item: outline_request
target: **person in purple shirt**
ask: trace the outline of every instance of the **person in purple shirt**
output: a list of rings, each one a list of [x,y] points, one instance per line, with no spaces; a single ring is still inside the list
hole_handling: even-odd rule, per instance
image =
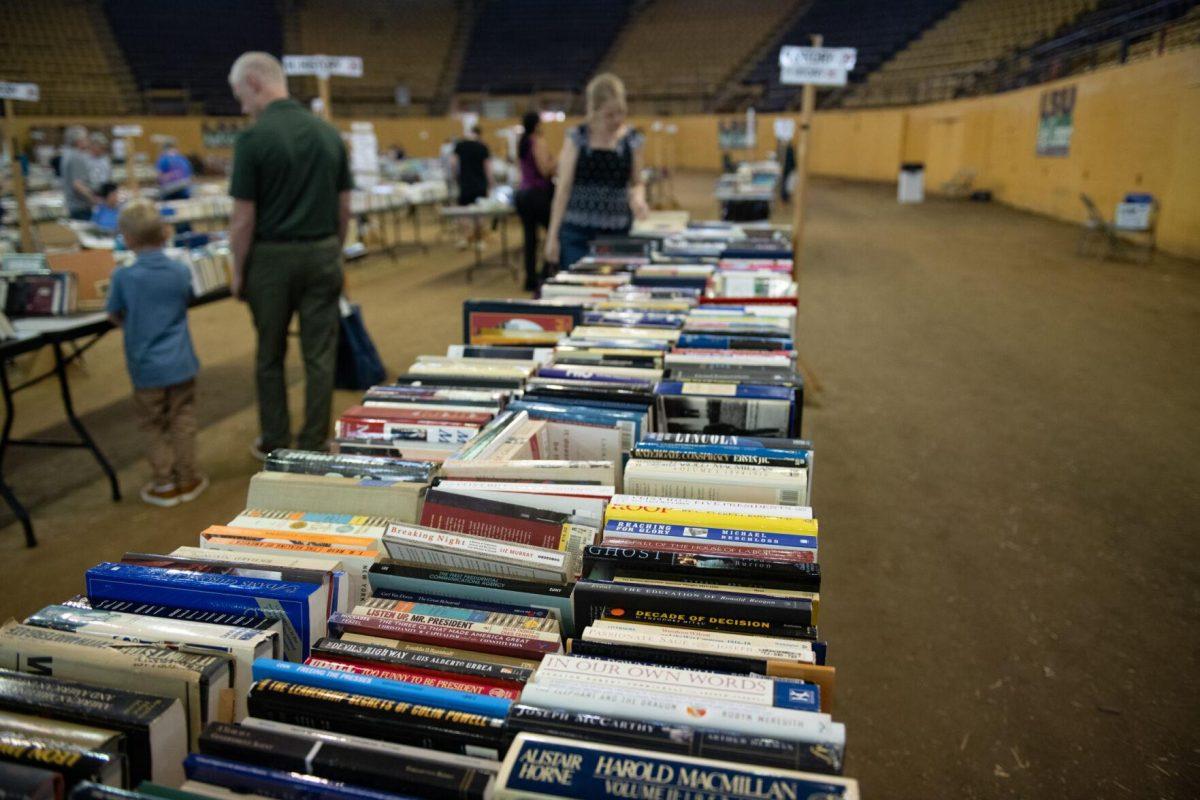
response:
[[[555,161],[538,130],[541,115],[532,111],[525,114],[522,124],[523,132],[517,148],[521,177],[520,185],[515,197],[515,205],[523,225],[524,243],[525,288],[528,292],[534,290],[540,285],[537,266],[538,228],[545,229],[549,227],[551,204],[554,190],[551,180],[556,168]]]
[[[194,404],[195,380],[199,367],[187,323],[188,308],[193,295],[191,270],[165,255],[162,249],[167,237],[166,226],[154,205],[146,201],[134,201],[124,208],[118,217],[118,227],[128,247],[137,254],[133,264],[113,272],[106,307],[110,320],[123,328],[127,367],[134,389],[134,403],[141,429],[151,436],[147,453],[154,479],[140,491],[143,502],[168,508],[195,499],[208,487],[209,480],[195,469],[195,445],[197,426]]]

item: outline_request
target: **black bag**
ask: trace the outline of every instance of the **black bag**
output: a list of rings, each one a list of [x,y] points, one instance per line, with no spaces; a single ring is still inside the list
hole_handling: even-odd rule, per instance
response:
[[[335,377],[335,384],[338,389],[363,390],[386,381],[387,374],[379,355],[365,327],[360,306],[351,304],[344,297],[340,302],[341,311]]]

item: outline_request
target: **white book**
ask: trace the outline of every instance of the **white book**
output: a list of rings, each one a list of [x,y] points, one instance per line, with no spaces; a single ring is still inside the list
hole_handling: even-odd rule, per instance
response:
[[[231,714],[222,715],[221,708],[233,683],[232,658],[227,654],[180,651],[152,645],[119,644],[111,639],[25,625],[10,621],[0,628],[0,668],[57,677],[103,687],[139,692],[178,699],[186,712],[189,746],[195,750],[202,727],[209,721],[229,721]]]
[[[641,692],[674,694],[686,698],[704,698],[710,700],[771,707],[787,706],[777,695],[777,681],[773,678],[692,670],[614,660],[551,654],[544,656],[531,681],[538,683],[575,682]]]
[[[802,468],[777,467],[737,464],[717,464],[632,458],[625,464],[624,487],[630,493],[656,496],[797,506],[808,503],[807,470]]]
[[[416,760],[474,769],[493,774],[498,770],[498,763],[492,760],[428,749],[336,732],[298,726],[286,723],[252,717],[243,721],[241,726],[268,732],[273,732],[302,737],[317,742],[328,742],[366,750],[397,755]]]
[[[265,568],[292,569],[301,569],[327,573],[331,576],[336,590],[335,608],[343,612],[360,599],[361,589],[343,567],[342,562],[336,558],[316,555],[300,555],[274,550],[265,549],[261,552],[237,552],[207,548],[184,546],[175,549],[170,555],[190,559],[259,565]],[[369,589],[362,593],[362,597],[369,596]]]
[[[750,636],[740,634],[609,620],[596,620],[583,631],[581,638],[586,641],[692,652],[707,654],[716,652],[735,656],[785,660],[816,664],[816,658],[810,641],[766,636]]]
[[[609,461],[619,464],[622,460],[622,440],[621,431],[614,427],[610,427],[576,424],[554,421],[547,421],[545,426],[544,447],[541,457],[546,459],[576,461],[594,460]]]
[[[564,583],[577,571],[571,554],[562,551],[412,525],[394,524],[384,536],[384,545],[390,557],[405,561],[450,569],[463,570],[539,581]]]
[[[163,646],[181,645],[228,654],[233,660],[234,719],[241,720],[248,714],[246,695],[253,681],[251,671],[255,658],[273,658],[279,649],[278,634],[232,626],[118,612],[53,605],[39,610],[26,621],[30,625],[120,641]]]
[[[845,727],[826,714],[689,698],[673,694],[637,692],[576,682],[528,682],[522,690],[521,702],[538,707],[583,713],[593,713],[629,719],[688,725],[696,728],[741,733],[842,748],[845,744]]]
[[[287,539],[266,537],[245,537],[218,532],[205,531],[200,534],[200,548],[205,551],[224,551],[248,554],[270,552],[292,552],[311,553],[314,547],[293,543]],[[360,599],[370,596],[369,574],[371,566],[376,563],[383,550],[372,548],[359,551],[339,546],[329,546],[329,557],[336,557],[342,564],[347,578],[348,590],[346,594],[349,600]]]
[[[486,480],[515,480],[559,482],[592,482],[617,486],[617,471],[613,461],[579,461],[533,460],[496,461],[478,460],[464,461],[448,460],[441,466],[444,477],[471,480],[479,479]]]

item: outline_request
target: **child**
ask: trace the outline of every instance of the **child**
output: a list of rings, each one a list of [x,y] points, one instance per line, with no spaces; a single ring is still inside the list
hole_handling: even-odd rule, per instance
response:
[[[154,206],[146,201],[131,202],[119,214],[118,227],[128,247],[138,255],[133,265],[114,271],[106,308],[114,324],[123,326],[127,365],[134,388],[134,403],[139,416],[141,429],[152,434],[148,454],[154,479],[141,490],[140,497],[147,503],[168,508],[195,499],[208,487],[208,479],[196,471],[194,461],[197,425],[194,410],[195,377],[199,367],[187,324],[187,309],[192,295],[191,274],[186,266],[168,258],[162,251],[167,235],[166,227]]]
[[[102,185],[98,193],[102,202],[94,208],[91,220],[93,225],[109,233],[116,233],[119,213],[120,209],[119,190],[116,184],[110,182]]]

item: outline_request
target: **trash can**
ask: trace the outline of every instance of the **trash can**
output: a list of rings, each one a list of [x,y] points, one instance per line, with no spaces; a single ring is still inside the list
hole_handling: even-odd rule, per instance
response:
[[[897,198],[899,203],[918,203],[923,202],[924,194],[924,164],[920,162],[902,162],[898,178],[898,193]]]

